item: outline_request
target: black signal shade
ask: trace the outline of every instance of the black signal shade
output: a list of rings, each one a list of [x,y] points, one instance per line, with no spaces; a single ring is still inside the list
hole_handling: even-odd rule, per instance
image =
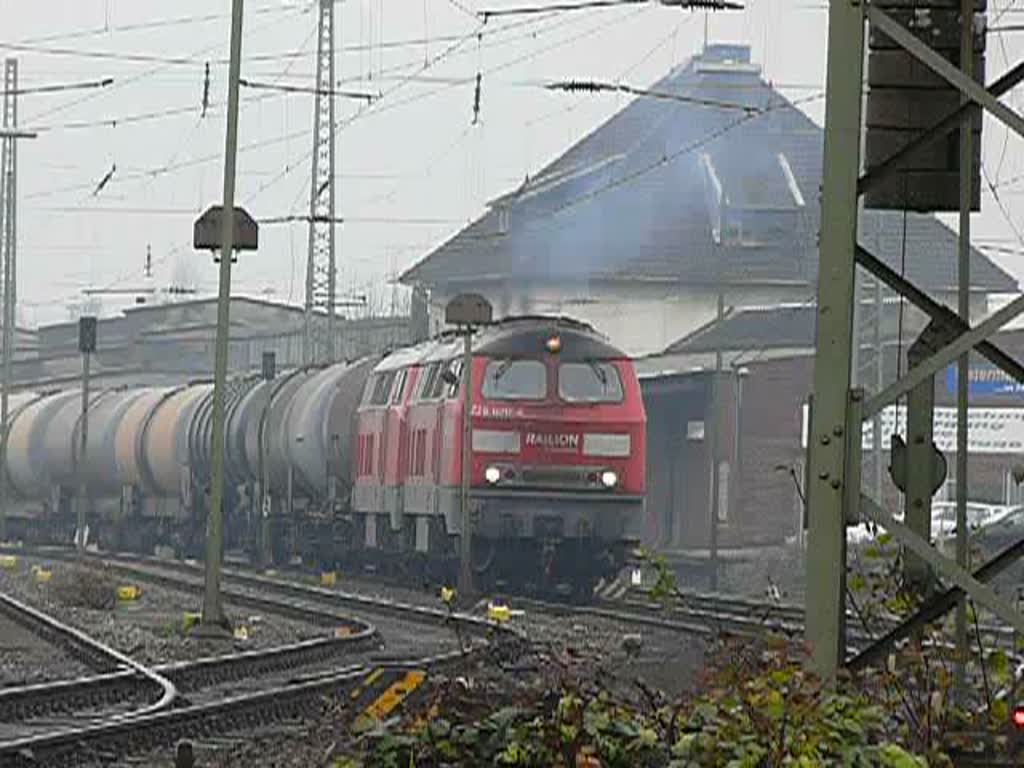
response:
[[[97,321],[96,317],[88,316],[84,316],[79,318],[79,351],[82,353],[90,353],[96,351],[97,329]]]

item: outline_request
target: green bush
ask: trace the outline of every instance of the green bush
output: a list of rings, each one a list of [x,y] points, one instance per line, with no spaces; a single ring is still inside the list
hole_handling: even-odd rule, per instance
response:
[[[440,714],[412,728],[379,733],[368,740],[363,758],[351,764],[370,768],[399,768],[435,766],[498,766],[586,768],[768,768],[776,766],[821,766],[913,768],[930,764],[888,740],[885,712],[862,696],[821,686],[784,644],[757,646],[748,641],[722,643],[700,684],[700,694],[672,701],[640,684],[638,696],[618,695],[596,683],[564,684],[556,690],[538,690],[483,717],[461,717],[459,697],[441,694],[432,710]],[[932,765],[947,765],[947,760],[935,754]],[[477,692],[487,700],[495,697]]]

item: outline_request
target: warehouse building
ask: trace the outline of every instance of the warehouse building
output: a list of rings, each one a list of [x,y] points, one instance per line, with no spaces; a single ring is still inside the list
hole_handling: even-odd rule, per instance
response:
[[[211,376],[216,332],[217,299],[213,298],[131,307],[119,315],[98,320],[97,348],[92,365],[93,378],[99,387],[127,383],[175,383]],[[245,297],[233,297],[230,312],[229,372],[238,373],[260,370],[263,352],[275,352],[277,369],[301,366],[304,312],[301,307]],[[77,322],[65,322],[42,327],[23,338],[25,346],[13,364],[14,381],[19,388],[53,387],[76,382],[81,374]],[[416,322],[408,316],[377,318],[337,319],[337,347],[339,359],[351,359],[383,352],[423,335],[425,322]]]

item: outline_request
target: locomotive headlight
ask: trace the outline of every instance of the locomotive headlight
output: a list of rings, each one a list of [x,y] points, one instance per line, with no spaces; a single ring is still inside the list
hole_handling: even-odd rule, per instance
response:
[[[486,481],[492,485],[498,483],[501,477],[501,472],[499,468],[495,466],[488,466],[486,469],[484,474]]]
[[[617,484],[619,479],[617,473],[611,470],[607,470],[601,473],[601,481],[605,488],[614,488]]]

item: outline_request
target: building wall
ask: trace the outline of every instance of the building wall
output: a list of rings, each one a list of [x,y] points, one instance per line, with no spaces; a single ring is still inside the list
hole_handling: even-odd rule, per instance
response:
[[[717,290],[712,286],[684,286],[674,283],[636,281],[613,283],[573,283],[467,286],[464,290],[482,293],[492,304],[495,318],[523,314],[563,314],[593,325],[633,357],[658,353],[677,340],[714,319],[717,312]],[[781,303],[800,303],[810,300],[813,289],[806,285],[745,285],[725,287],[724,292],[725,307],[772,306]],[[431,293],[431,329],[435,332],[444,327],[444,308],[453,293],[442,289]]]
[[[98,383],[134,377],[143,382],[167,374],[180,380],[212,377],[216,324],[216,301],[210,300],[165,305],[129,310],[124,316],[100,319],[97,336],[97,350],[93,358],[93,376]],[[294,307],[236,299],[232,301],[228,364],[230,373],[259,371],[264,351],[275,351],[278,369],[303,365],[302,311]],[[39,329],[39,349],[30,357],[15,360],[14,379],[19,385],[36,387],[74,380],[81,372],[81,359],[77,348],[78,322],[57,324]],[[415,330],[408,317],[338,320],[337,350],[339,359],[355,359],[410,343]]]
[[[814,358],[803,356],[754,363],[747,366],[749,372],[742,383],[740,437],[741,486],[738,490],[740,500],[736,523],[743,540],[775,539],[780,540],[796,534],[801,516],[802,504],[796,483],[803,484],[802,409],[811,385]]]

